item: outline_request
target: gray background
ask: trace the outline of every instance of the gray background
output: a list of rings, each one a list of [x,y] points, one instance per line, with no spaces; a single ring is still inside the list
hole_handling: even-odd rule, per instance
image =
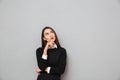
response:
[[[62,80],[120,80],[120,0],[0,0],[0,80],[36,80],[37,76],[35,69],[37,66],[35,51],[41,44],[41,40],[40,38],[43,27],[48,25],[53,27],[57,33],[62,46],[66,48],[68,56],[67,60],[68,60],[67,64],[66,71],[62,77]]]

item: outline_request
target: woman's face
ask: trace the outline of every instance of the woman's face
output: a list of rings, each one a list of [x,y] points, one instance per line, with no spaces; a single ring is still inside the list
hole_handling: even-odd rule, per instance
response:
[[[51,41],[54,42],[56,38],[55,35],[55,33],[50,29],[45,29],[44,31],[44,35],[43,39],[47,41]]]

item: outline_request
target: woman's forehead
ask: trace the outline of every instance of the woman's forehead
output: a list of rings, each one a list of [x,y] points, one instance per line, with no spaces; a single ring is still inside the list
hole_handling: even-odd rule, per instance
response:
[[[47,33],[53,31],[50,29],[45,29],[44,33]]]

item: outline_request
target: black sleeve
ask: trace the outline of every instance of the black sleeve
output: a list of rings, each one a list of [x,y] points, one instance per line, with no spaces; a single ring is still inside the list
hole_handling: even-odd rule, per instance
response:
[[[59,66],[53,67],[51,67],[50,72],[50,74],[60,74],[60,75],[64,73],[65,69],[66,63],[67,54],[65,49],[64,48],[61,52],[60,59],[58,65]]]
[[[42,48],[38,48],[36,51],[36,55],[38,67],[43,71],[46,69],[47,65],[47,60],[43,59],[42,60],[43,49]]]

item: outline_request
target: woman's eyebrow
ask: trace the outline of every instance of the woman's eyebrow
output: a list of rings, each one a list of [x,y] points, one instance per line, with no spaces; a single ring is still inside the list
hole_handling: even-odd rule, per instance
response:
[[[52,30],[49,32],[54,32]]]

